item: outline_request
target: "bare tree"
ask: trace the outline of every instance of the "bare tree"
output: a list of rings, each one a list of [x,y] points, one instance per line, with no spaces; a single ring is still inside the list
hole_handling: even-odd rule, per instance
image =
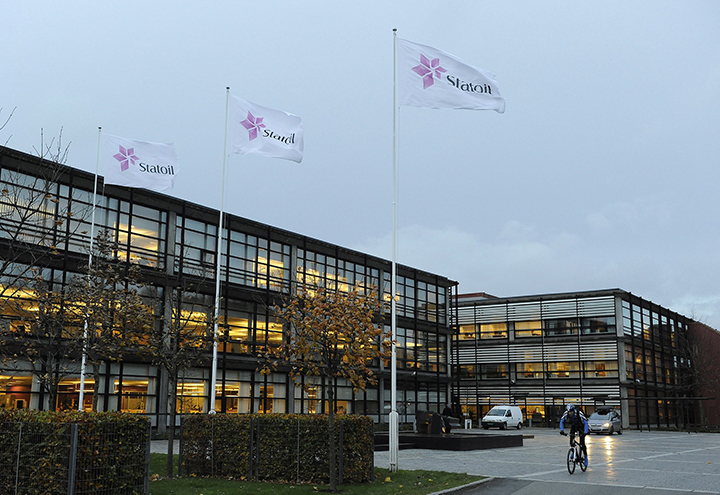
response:
[[[74,205],[60,194],[60,179],[66,171],[65,162],[67,158],[69,147],[62,144],[62,128],[59,135],[46,144],[42,130],[40,149],[34,149],[41,161],[33,174],[27,174],[4,165],[0,173],[0,314],[4,312],[4,305],[19,291],[23,290],[25,282],[34,278],[33,271],[49,266],[53,259],[58,258],[58,251],[71,237],[76,235],[82,220],[89,216],[91,209],[88,205]],[[5,153],[0,147],[0,155]]]
[[[9,114],[5,120],[0,126],[0,131],[1,131],[5,128],[12,117],[17,107],[15,107],[11,110]],[[12,135],[7,138],[5,142],[5,146],[7,146]],[[3,108],[0,107],[0,115],[2,114]],[[1,123],[3,121],[1,120],[0,120]]]

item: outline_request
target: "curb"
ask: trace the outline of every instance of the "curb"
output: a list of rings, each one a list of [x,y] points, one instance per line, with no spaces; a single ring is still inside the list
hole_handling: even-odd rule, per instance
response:
[[[495,479],[494,477],[486,477],[486,478],[473,482],[463,485],[431,493],[427,495],[444,495],[456,493],[463,490],[477,486]]]

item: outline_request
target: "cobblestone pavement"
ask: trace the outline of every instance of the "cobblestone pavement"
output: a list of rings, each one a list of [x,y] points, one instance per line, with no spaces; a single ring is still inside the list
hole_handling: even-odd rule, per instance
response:
[[[414,449],[400,451],[398,464],[400,469],[414,470],[418,469],[465,473],[514,480],[519,487],[532,483],[536,491],[544,483],[558,487],[557,483],[564,483],[568,488],[586,493],[592,486],[625,489],[619,493],[640,491],[658,495],[664,492],[690,492],[720,494],[720,434],[710,433],[651,432],[625,431],[623,435],[588,435],[587,442],[590,466],[587,472],[577,471],[571,476],[566,467],[568,439],[559,435],[558,429],[530,428],[521,431],[504,431],[500,434],[525,434],[523,447],[459,452]],[[375,466],[389,468],[389,452],[375,452]],[[480,487],[463,493],[491,493],[489,482],[486,490]],[[462,430],[456,434],[486,434],[481,430]],[[531,493],[529,486],[520,491],[507,491],[504,493]]]

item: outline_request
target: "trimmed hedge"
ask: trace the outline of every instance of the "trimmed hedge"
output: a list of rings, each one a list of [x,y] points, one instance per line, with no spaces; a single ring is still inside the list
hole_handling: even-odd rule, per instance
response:
[[[327,415],[273,414],[217,414],[213,415],[195,415],[183,417],[183,437],[181,454],[183,474],[275,481],[329,483],[329,447]],[[360,483],[372,481],[374,460],[373,421],[368,416],[340,415],[335,418],[336,446],[339,450],[336,469],[343,483]]]
[[[147,451],[149,440],[149,418],[123,413],[54,412],[21,410],[2,410],[0,414],[0,494],[15,493],[16,479],[18,479],[18,493],[30,494],[69,493],[68,484],[73,483],[74,493],[113,494],[127,494],[144,493],[147,485]],[[76,457],[71,457],[73,437],[76,443]]]

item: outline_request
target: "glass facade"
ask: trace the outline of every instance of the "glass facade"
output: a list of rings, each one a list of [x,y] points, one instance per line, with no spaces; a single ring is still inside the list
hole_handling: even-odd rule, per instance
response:
[[[692,390],[686,379],[689,369],[687,339],[688,319],[624,291],[604,291],[506,299],[458,299],[458,333],[453,342],[453,361],[456,379],[454,394],[458,396],[464,410],[478,417],[498,403],[516,403],[537,421],[557,420],[564,404],[570,402],[578,403],[591,412],[598,405],[615,407],[623,413],[627,427],[640,424],[650,427],[666,427],[675,425],[689,414],[686,407]]]
[[[0,177],[4,193],[0,199],[0,249],[4,255],[0,276],[0,325],[15,333],[29,332],[37,305],[37,295],[24,281],[40,268],[52,291],[63,289],[75,278],[90,245],[93,204],[95,208],[95,234],[101,230],[109,231],[118,246],[115,258],[140,266],[151,289],[144,295],[161,323],[171,314],[197,333],[207,332],[208,317],[213,314],[218,246],[218,211],[144,190],[107,186],[93,199],[93,175],[66,167],[55,167],[30,156],[0,147]],[[287,330],[272,311],[298,284],[322,286],[343,291],[355,285],[378,288],[379,298],[390,301],[390,262],[227,214],[220,246],[221,301],[218,322],[218,354],[215,410],[230,413],[267,412],[327,413],[328,387],[333,387],[339,412],[368,414],[384,422],[389,405],[389,363],[375,363],[379,384],[365,391],[354,391],[347,381],[306,378],[308,387],[298,387],[283,370],[267,375],[257,373],[259,354],[281,343]],[[398,369],[415,373],[412,383],[404,382],[399,405],[409,423],[418,409],[440,410],[448,403],[451,378],[449,366],[449,294],[456,284],[446,278],[400,266],[399,270]],[[102,364],[99,403],[100,410],[122,410],[151,416],[154,426],[163,423],[168,414],[166,373],[153,363],[130,359]],[[79,358],[69,359],[65,377],[60,380],[55,404],[50,404],[48,393],[38,382],[37,371],[26,363],[14,362],[0,367],[0,406],[12,408],[75,409],[79,406]],[[211,405],[210,370],[207,366],[188,369],[178,378],[176,411],[184,414],[206,412]],[[84,409],[92,407],[94,380],[85,379]],[[176,312],[171,303],[178,296],[184,301]],[[28,257],[7,255],[22,248]],[[40,267],[28,262],[34,255]],[[383,324],[389,327],[389,308]]]

